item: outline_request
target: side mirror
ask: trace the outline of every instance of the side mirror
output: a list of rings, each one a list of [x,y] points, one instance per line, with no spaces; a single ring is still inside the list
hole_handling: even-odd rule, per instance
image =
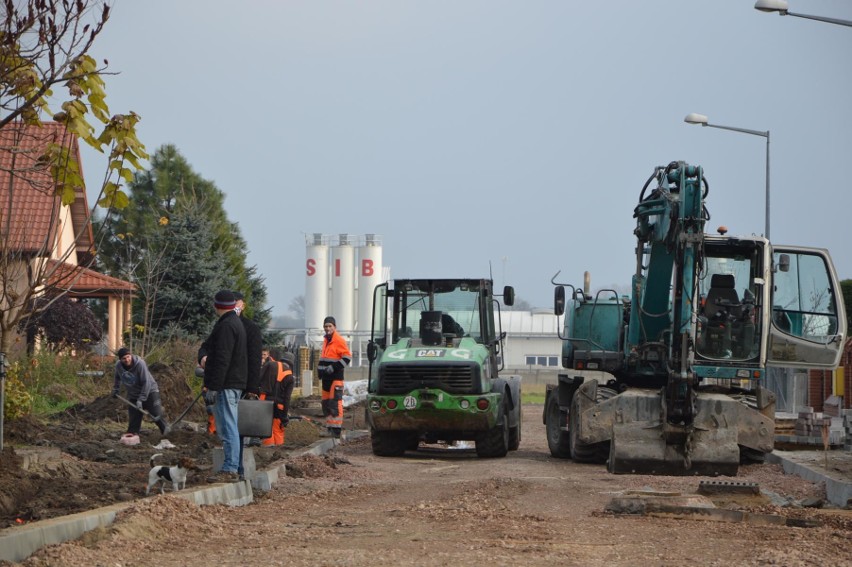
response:
[[[556,316],[560,316],[564,314],[565,310],[565,287],[560,285],[555,288],[554,295],[554,311]]]
[[[790,258],[788,254],[780,254],[779,259],[778,269],[782,272],[788,272],[790,268]]]
[[[504,305],[509,306],[513,306],[515,298],[513,286],[505,286],[503,292],[503,301]]]
[[[378,353],[378,347],[374,341],[369,341],[367,347],[367,357],[370,363],[375,361],[377,357]]]

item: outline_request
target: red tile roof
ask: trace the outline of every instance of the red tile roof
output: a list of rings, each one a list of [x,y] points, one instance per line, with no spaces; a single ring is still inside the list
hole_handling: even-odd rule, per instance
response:
[[[49,143],[57,143],[69,148],[80,166],[82,176],[82,167],[76,135],[67,132],[62,124],[48,121],[40,127],[17,122],[8,124],[0,130],[0,236],[9,251],[48,256],[55,243],[61,200],[55,193],[55,186],[48,168],[37,161]],[[82,235],[77,239],[76,246],[79,253],[89,252],[93,244],[93,236],[85,188],[78,190],[75,202],[70,206],[74,233]]]
[[[38,162],[49,143],[58,143],[68,148],[77,161],[81,175],[83,171],[77,136],[68,132],[60,123],[48,122],[39,127],[16,122],[0,128],[0,245],[10,252],[49,258],[56,241],[62,200],[55,193],[56,186],[47,167]],[[72,295],[104,296],[135,292],[136,285],[84,267],[50,260],[46,272],[47,285],[62,290],[69,290]],[[85,187],[77,191],[75,202],[70,207],[73,232],[78,236],[75,243],[78,260],[90,260],[94,252],[93,233]]]
[[[50,260],[46,271],[48,286],[60,290],[69,290],[72,296],[102,297],[115,294],[132,293],[136,290],[136,286],[123,280],[99,273],[83,266],[75,266]]]

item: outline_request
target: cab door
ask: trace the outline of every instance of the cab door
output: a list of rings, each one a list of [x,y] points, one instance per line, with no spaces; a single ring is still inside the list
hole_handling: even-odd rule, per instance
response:
[[[388,282],[375,286],[373,297],[373,310],[371,328],[371,336],[367,348],[367,352],[369,363],[369,369],[368,392],[375,392],[378,385],[378,366],[377,361],[380,360],[382,354],[387,347],[388,325],[387,303],[388,293]]]
[[[822,249],[794,247],[773,247],[772,287],[770,291],[769,336],[767,355],[767,366],[773,366],[834,369],[839,364],[847,331],[843,299],[835,269],[827,250]]]

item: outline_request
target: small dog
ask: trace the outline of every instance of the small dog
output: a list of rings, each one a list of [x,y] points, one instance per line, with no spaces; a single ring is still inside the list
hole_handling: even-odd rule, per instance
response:
[[[151,470],[150,470],[145,492],[146,496],[149,494],[151,488],[161,481],[160,490],[163,495],[165,484],[167,481],[172,483],[173,491],[177,491],[185,488],[187,475],[190,470],[199,470],[193,459],[186,457],[181,457],[176,465],[172,466],[155,466],[154,462],[157,457],[162,456],[162,453],[152,455],[150,459]]]

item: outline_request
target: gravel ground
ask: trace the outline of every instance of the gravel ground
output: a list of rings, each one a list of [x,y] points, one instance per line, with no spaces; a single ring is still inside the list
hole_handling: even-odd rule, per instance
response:
[[[793,476],[785,476],[778,465],[745,465],[733,482],[758,482],[761,495],[710,497],[715,507],[810,521],[815,527],[763,525],[755,521],[727,522],[638,515],[617,515],[604,511],[613,498],[643,492],[694,496],[702,477],[609,475],[601,465],[583,465],[551,458],[546,448],[540,405],[524,409],[524,436],[520,449],[504,459],[478,459],[471,449],[424,448],[400,458],[378,458],[371,454],[368,438],[343,444],[325,457],[307,456],[286,460],[288,474],[269,493],[257,494],[255,503],[241,508],[199,507],[168,494],[137,501],[109,528],[93,531],[80,540],[43,549],[22,564],[28,566],[99,566],[274,565],[385,565],[406,566],[466,564],[513,565],[692,565],[852,565],[852,510],[802,507],[820,504],[824,487]]]

